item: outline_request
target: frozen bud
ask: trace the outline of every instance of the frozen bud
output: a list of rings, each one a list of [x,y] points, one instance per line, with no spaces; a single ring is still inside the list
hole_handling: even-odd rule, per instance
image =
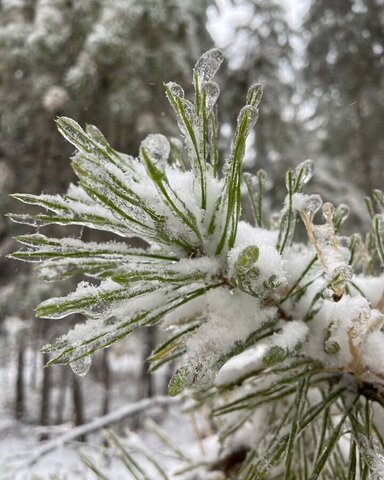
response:
[[[70,366],[73,372],[77,375],[82,377],[86,375],[88,372],[90,368],[92,361],[91,357],[92,356],[88,355],[72,362],[70,362]]]
[[[170,154],[171,148],[169,141],[164,135],[158,134],[150,134],[145,138],[141,144],[141,147],[144,148],[147,153],[153,162],[160,168],[164,169],[168,160]]]
[[[324,341],[324,351],[329,354],[332,355],[334,355],[340,351],[340,344],[336,341],[331,339]]]
[[[314,173],[314,164],[312,160],[311,159],[307,159],[299,164],[296,168],[295,171],[295,176],[300,186],[305,185],[312,177]]]
[[[197,74],[200,84],[210,81],[215,75],[222,63],[224,58],[222,53],[218,48],[213,48],[202,55],[197,62],[193,71]]]
[[[257,245],[253,245],[247,247],[243,250],[241,252],[236,263],[236,272],[240,274],[245,274],[249,272],[249,271],[254,265],[257,261],[259,257],[259,249]]]
[[[63,87],[57,86],[51,86],[48,90],[44,96],[42,102],[43,106],[45,110],[51,113],[58,113],[62,111],[66,105],[69,99],[68,93]]]
[[[324,344],[323,344],[325,352],[331,355],[333,355],[339,352],[340,350],[340,345],[337,341],[332,338],[332,331],[335,324],[335,322],[331,321],[325,331],[324,340]]]
[[[238,130],[237,128],[237,133],[240,133],[245,136],[248,136],[249,133],[254,126],[258,118],[258,110],[254,107],[250,105],[245,105],[240,111],[237,120]]]
[[[218,99],[220,93],[220,89],[217,83],[213,82],[206,82],[203,86],[203,94],[205,94],[205,97],[207,114],[209,114],[212,110]]]
[[[263,282],[263,286],[267,289],[274,289],[278,287],[281,283],[281,282],[277,276],[278,275],[273,274],[267,280]]]
[[[287,357],[287,353],[288,355],[287,349],[277,345],[275,345],[270,348],[267,351],[264,355],[262,361],[265,366],[270,366],[283,362]]]
[[[247,102],[246,100],[247,105],[251,105],[255,107],[258,107],[262,98],[263,94],[263,87],[262,85],[257,83],[250,86],[247,95]]]
[[[239,288],[249,294],[257,294],[258,289],[258,280],[260,275],[260,271],[256,264],[259,257],[259,248],[255,245],[244,248],[239,255],[236,262],[234,271],[235,281]]]

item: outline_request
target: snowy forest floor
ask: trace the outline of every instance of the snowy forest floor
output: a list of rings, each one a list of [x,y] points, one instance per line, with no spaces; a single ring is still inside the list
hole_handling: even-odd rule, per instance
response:
[[[108,422],[101,428],[97,423],[118,412],[148,400],[137,401],[140,384],[140,351],[129,348],[120,357],[112,348],[110,356],[110,363],[113,380],[110,395],[109,414],[102,416],[100,408],[103,402],[104,390],[93,373],[79,380],[81,386],[84,405],[84,425],[96,425],[95,431],[87,435],[85,441],[76,438],[58,447],[54,445],[52,452],[44,453],[44,448],[75,431],[71,399],[70,382],[64,392],[64,409],[60,414],[63,422],[57,422],[57,410],[63,390],[61,383],[63,374],[72,375],[68,367],[51,367],[53,382],[50,405],[52,425],[43,426],[39,424],[39,411],[41,407],[42,362],[37,348],[27,348],[25,355],[25,417],[22,422],[14,420],[16,364],[17,349],[2,341],[0,375],[1,392],[0,399],[0,480],[91,480],[97,478],[81,459],[81,453],[92,459],[102,472],[107,472],[106,478],[115,480],[132,478],[117,456],[116,450],[107,445],[103,428],[112,429],[119,437],[132,455],[147,472],[150,480],[159,478],[157,473],[139,450],[147,450],[172,479],[174,472],[195,462],[210,461],[217,455],[218,445],[216,436],[212,434],[206,417],[181,412],[180,401],[167,406],[167,396],[157,396],[163,404],[143,409],[140,414],[124,415],[121,421]],[[153,431],[150,422],[157,424],[180,451],[180,456],[162,441]],[[162,393],[164,379],[158,376],[155,393]],[[37,460],[31,465],[33,459]]]

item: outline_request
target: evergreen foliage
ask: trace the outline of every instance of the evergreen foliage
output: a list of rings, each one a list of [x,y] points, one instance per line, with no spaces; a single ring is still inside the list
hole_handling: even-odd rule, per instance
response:
[[[70,180],[70,169],[66,169],[68,156],[72,153],[57,133],[52,120],[57,114],[72,116],[85,123],[90,119],[106,132],[113,143],[122,149],[136,150],[140,138],[150,132],[162,129],[171,134],[173,125],[161,114],[167,105],[161,96],[164,79],[174,78],[182,84],[188,84],[190,66],[199,53],[210,46],[211,40],[205,26],[206,10],[210,0],[185,1],[175,0],[113,0],[105,2],[90,0],[75,2],[64,0],[44,0],[28,1],[7,0],[0,3],[0,105],[0,153],[5,156],[11,168],[18,166],[17,176],[18,188],[32,193],[64,191]],[[63,171],[60,176],[53,174],[59,168]],[[30,175],[32,168],[37,174]],[[33,129],[30,122],[33,118]]]
[[[308,160],[286,173],[286,199],[280,212],[266,219],[263,209],[263,189],[266,173],[244,174],[242,166],[247,138],[256,122],[263,89],[258,83],[249,88],[244,107],[240,111],[230,151],[223,162],[218,155],[217,101],[220,87],[212,80],[222,62],[222,52],[213,48],[197,61],[193,74],[194,98],[189,101],[180,85],[172,82],[165,85],[166,94],[174,111],[183,141],[152,133],[141,143],[139,159],[114,150],[96,127],[89,124],[85,130],[73,120],[63,117],[57,120],[59,131],[77,148],[71,164],[79,180],[65,195],[14,195],[19,201],[43,208],[45,213],[10,215],[12,220],[39,228],[49,225],[77,225],[115,234],[120,240],[100,243],[83,241],[79,238],[51,238],[39,232],[17,237],[25,247],[12,257],[37,264],[39,275],[51,281],[81,274],[89,279],[78,284],[76,292],[40,303],[36,313],[43,318],[59,319],[76,312],[88,319],[44,349],[52,355],[48,365],[68,362],[76,373],[85,375],[93,352],[113,345],[136,328],[159,324],[171,330],[168,340],[156,348],[150,359],[153,370],[176,357],[180,365],[169,384],[169,393],[174,396],[189,388],[196,405],[209,405],[219,430],[224,452],[245,451],[242,461],[226,472],[228,478],[245,480],[267,478],[293,479],[342,478],[383,478],[383,433],[374,415],[382,415],[384,374],[383,331],[384,195],[377,189],[367,203],[373,227],[364,242],[359,235],[341,236],[340,230],[348,215],[348,206],[324,203],[319,195],[307,195],[301,192],[313,173],[313,163]],[[254,211],[254,225],[241,219],[241,207],[248,196]],[[308,243],[295,241],[295,228],[300,218],[306,230]],[[132,249],[128,239],[140,237],[147,246]],[[326,222],[318,224],[314,217],[321,210]],[[224,467],[208,465],[207,469],[225,471]]]
[[[341,0],[336,2],[317,0],[311,0],[309,11],[303,26],[308,37],[308,42],[305,52],[306,64],[304,70],[306,88],[311,102],[312,115],[308,123],[317,134],[319,145],[318,151],[332,160],[347,165],[353,176],[355,184],[367,193],[373,188],[380,188],[384,180],[382,165],[384,150],[382,131],[382,120],[384,112],[383,80],[384,56],[384,4],[382,0]]]
[[[294,89],[294,56],[292,44],[295,34],[287,20],[284,6],[281,2],[256,0],[234,0],[233,4],[244,13],[242,18],[233,20],[235,32],[232,40],[226,43],[223,53],[230,61],[229,67],[223,75],[225,79],[227,93],[222,100],[223,108],[221,112],[222,119],[231,123],[238,113],[243,93],[256,77],[261,84],[269,86],[264,93],[260,117],[254,140],[256,165],[260,168],[267,168],[278,189],[280,184],[279,176],[282,169],[297,160],[297,155],[306,156],[300,141],[300,131],[297,124],[296,106],[293,101]]]

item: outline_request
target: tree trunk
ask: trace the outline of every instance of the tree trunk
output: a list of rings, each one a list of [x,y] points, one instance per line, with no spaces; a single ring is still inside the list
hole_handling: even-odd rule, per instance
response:
[[[73,403],[75,419],[75,426],[79,426],[84,424],[84,417],[83,398],[80,381],[78,377],[74,373],[72,376],[72,389]],[[81,441],[86,441],[86,436],[82,436],[78,439]]]
[[[52,372],[51,368],[44,367],[43,370],[43,381],[41,394],[40,415],[40,425],[44,426],[48,426],[50,423],[51,394],[51,387],[52,377],[51,379]],[[40,440],[46,440],[49,436],[45,433],[40,436]]]
[[[104,394],[101,412],[102,416],[106,415],[109,411],[110,407],[110,392],[112,379],[109,365],[108,356],[108,349],[104,349],[102,353],[102,363],[101,368],[102,378],[104,389]]]
[[[17,369],[16,386],[15,397],[15,419],[20,420],[23,418],[25,411],[24,381],[24,340],[22,335],[20,335],[19,340],[18,348]]]
[[[59,396],[56,405],[55,424],[59,424],[63,423],[64,417],[63,415],[65,407],[66,401],[67,384],[68,378],[68,367],[63,367],[62,372],[61,379],[59,389]]]
[[[144,336],[143,341],[143,349],[142,356],[141,369],[139,377],[139,399],[152,397],[154,394],[154,386],[153,379],[152,375],[148,373],[148,365],[147,358],[150,356],[156,345],[156,327],[150,327],[143,329],[142,334]]]

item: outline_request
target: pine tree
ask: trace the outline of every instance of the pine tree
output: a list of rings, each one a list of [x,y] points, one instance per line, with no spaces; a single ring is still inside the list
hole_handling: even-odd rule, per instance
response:
[[[380,0],[358,0],[322,1],[313,0],[303,27],[309,38],[306,50],[306,66],[304,71],[308,92],[308,97],[314,110],[312,121],[314,129],[317,133],[319,144],[318,152],[325,155],[332,162],[344,166],[357,186],[367,193],[374,187],[379,188],[384,181],[382,163],[384,148],[382,137],[382,119],[384,112],[383,82],[384,20],[384,3]]]
[[[249,88],[244,106],[240,111],[231,147],[222,168],[218,156],[216,105],[220,87],[212,80],[223,60],[220,50],[212,49],[197,61],[193,75],[194,99],[189,101],[180,85],[172,82],[165,85],[166,94],[174,111],[183,141],[150,133],[141,144],[138,159],[114,150],[96,126],[88,125],[85,130],[76,121],[63,117],[56,122],[62,135],[77,148],[71,164],[79,180],[65,195],[14,195],[19,201],[44,208],[46,213],[11,215],[12,220],[39,228],[49,225],[78,225],[115,234],[119,240],[100,243],[83,241],[78,238],[50,238],[39,232],[17,237],[24,247],[12,257],[37,264],[39,275],[51,281],[82,274],[89,280],[80,282],[75,292],[40,303],[36,313],[43,318],[58,319],[77,312],[87,319],[43,350],[51,355],[49,365],[68,362],[77,374],[86,375],[93,352],[109,347],[137,329],[159,324],[173,331],[168,340],[156,348],[150,358],[152,371],[174,358],[180,363],[169,384],[169,395],[194,395],[196,405],[208,405],[218,426],[224,457],[242,450],[241,461],[229,472],[220,462],[207,468],[225,471],[228,479],[295,478],[383,478],[383,435],[373,413],[382,415],[384,372],[383,334],[384,196],[378,189],[367,203],[373,227],[364,244],[359,235],[341,236],[339,231],[348,214],[347,206],[324,203],[319,195],[301,193],[313,173],[313,164],[308,160],[286,173],[287,197],[279,214],[266,219],[263,209],[263,188],[265,173],[243,174],[242,169],[246,141],[257,120],[263,87],[256,83]],[[246,191],[254,214],[253,225],[241,220],[242,191]],[[307,231],[308,243],[295,241],[295,227],[299,217]],[[135,249],[128,244],[132,237],[140,237],[147,246]],[[321,224],[314,216],[321,210],[325,221]]]
[[[154,100],[160,97],[163,82],[170,76],[187,85],[190,64],[210,45],[210,38],[204,26],[208,0],[187,1],[173,0],[113,0],[106,2],[95,0],[72,2],[65,0],[37,0],[32,2],[5,1],[0,3],[0,102],[2,106],[0,116],[0,154],[4,148],[4,154],[11,168],[18,166],[18,188],[32,192],[64,190],[72,178],[66,161],[71,151],[58,134],[52,120],[58,115],[70,115],[83,122],[93,121],[99,124],[118,148],[136,150],[142,135],[159,130],[171,133],[162,113],[166,103],[160,99],[154,112]],[[55,175],[59,168],[62,175]]]
[[[295,33],[287,21],[287,15],[281,2],[254,0],[237,0],[233,2],[234,7],[245,13],[238,20],[234,19],[234,37],[228,40],[223,53],[231,62],[224,76],[228,91],[226,98],[222,99],[224,109],[222,120],[232,124],[241,105],[240,100],[243,91],[256,80],[269,87],[265,93],[261,107],[261,114],[255,134],[255,149],[256,163],[259,168],[268,168],[270,174],[274,174],[278,185],[280,172],[299,158],[308,158],[299,146],[299,130],[296,124],[296,107],[293,100],[295,78],[294,65],[294,54],[292,42]]]

